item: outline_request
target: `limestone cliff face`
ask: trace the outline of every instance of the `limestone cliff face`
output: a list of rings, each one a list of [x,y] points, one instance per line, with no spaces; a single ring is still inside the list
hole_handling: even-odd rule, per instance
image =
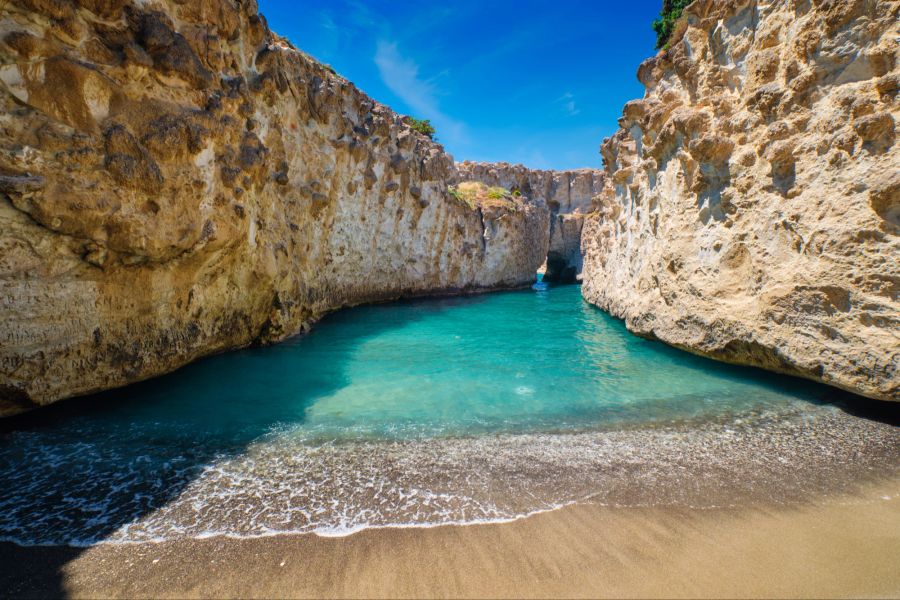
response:
[[[900,401],[900,153],[894,140],[898,112],[900,3],[889,0],[787,0],[775,2],[698,0],[685,9],[686,18],[668,50],[642,64],[638,76],[646,88],[645,98],[627,103],[618,133],[602,149],[610,182],[594,218],[585,225],[585,298],[624,319],[631,330],[713,358],[804,376],[875,398]]]
[[[460,179],[452,158],[437,144],[410,129],[402,118],[271,33],[252,0],[14,0],[0,4],[0,300],[0,417],[65,397],[121,385],[167,372],[204,355],[257,342],[275,341],[305,328],[327,311],[353,304],[399,297],[528,284],[545,258],[549,241],[549,211],[544,203],[522,196],[513,207],[473,209],[447,193],[447,184]]]
[[[604,189],[605,175],[603,171],[591,169],[582,169],[567,171],[532,170],[520,165],[513,165],[506,163],[475,163],[469,161],[457,164],[462,178],[512,190],[518,190],[529,197],[544,201],[550,208],[550,245],[547,257],[546,281],[571,283],[575,281],[582,269],[581,233],[585,215],[591,212],[596,197]]]

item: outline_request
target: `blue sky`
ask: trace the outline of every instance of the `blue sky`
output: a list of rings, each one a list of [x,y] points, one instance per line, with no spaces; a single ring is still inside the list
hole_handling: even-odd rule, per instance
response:
[[[430,119],[437,129],[437,138],[457,160],[506,161],[533,167],[558,169],[601,166],[598,148],[603,138],[613,134],[624,103],[644,93],[635,75],[640,62],[654,53],[655,38],[650,24],[660,10],[661,0],[586,1],[566,0],[456,0],[449,2],[398,0],[258,0],[272,30],[290,39],[294,44],[334,68],[375,99],[404,114]]]

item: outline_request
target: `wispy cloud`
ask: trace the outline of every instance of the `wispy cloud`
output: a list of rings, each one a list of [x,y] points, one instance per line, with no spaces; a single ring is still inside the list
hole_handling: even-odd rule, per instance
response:
[[[439,91],[436,86],[434,78],[425,79],[420,76],[419,65],[412,59],[401,55],[397,43],[383,39],[377,41],[374,59],[381,78],[385,85],[414,111],[417,118],[430,119],[438,131],[438,136],[446,141],[459,144],[465,143],[467,138],[465,125],[444,113],[440,108],[438,100]]]
[[[347,7],[346,16],[351,23],[358,27],[365,29],[369,29],[374,28],[379,29],[385,26],[385,19],[372,11],[365,3],[354,0],[348,0],[346,4]]]
[[[567,92],[555,100],[555,103],[560,104],[565,113],[569,116],[577,116],[581,111],[576,104],[574,95],[570,92]]]
[[[319,12],[319,21],[322,28],[329,30],[337,30],[338,27],[331,15],[327,11],[323,10]]]

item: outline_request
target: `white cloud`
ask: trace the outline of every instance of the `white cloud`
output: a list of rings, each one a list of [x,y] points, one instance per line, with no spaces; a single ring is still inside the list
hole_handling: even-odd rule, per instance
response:
[[[559,103],[568,116],[574,116],[580,113],[581,111],[576,104],[574,95],[570,92],[563,93],[563,95],[556,99],[555,103]]]
[[[389,89],[400,98],[415,112],[414,118],[429,119],[436,128],[438,137],[445,141],[460,144],[465,143],[467,137],[464,124],[455,120],[440,110],[438,99],[439,91],[434,84],[434,80],[422,79],[419,74],[419,65],[412,59],[401,55],[395,42],[378,40],[374,60],[382,80]]]

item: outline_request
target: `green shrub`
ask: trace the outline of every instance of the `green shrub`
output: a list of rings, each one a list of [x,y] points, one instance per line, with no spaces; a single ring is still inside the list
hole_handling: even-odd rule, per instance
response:
[[[652,26],[657,36],[657,49],[668,49],[669,40],[675,28],[675,24],[681,16],[685,7],[686,7],[694,0],[663,0],[663,6],[659,18],[653,21]]]
[[[411,117],[408,117],[408,122],[411,128],[420,133],[427,136],[431,139],[435,139],[434,135],[436,132],[435,128],[431,125],[430,120],[426,119],[422,120]]]
[[[337,75],[337,73],[334,67],[333,68],[330,64],[324,63],[323,62],[323,67],[328,71],[334,75]]]

